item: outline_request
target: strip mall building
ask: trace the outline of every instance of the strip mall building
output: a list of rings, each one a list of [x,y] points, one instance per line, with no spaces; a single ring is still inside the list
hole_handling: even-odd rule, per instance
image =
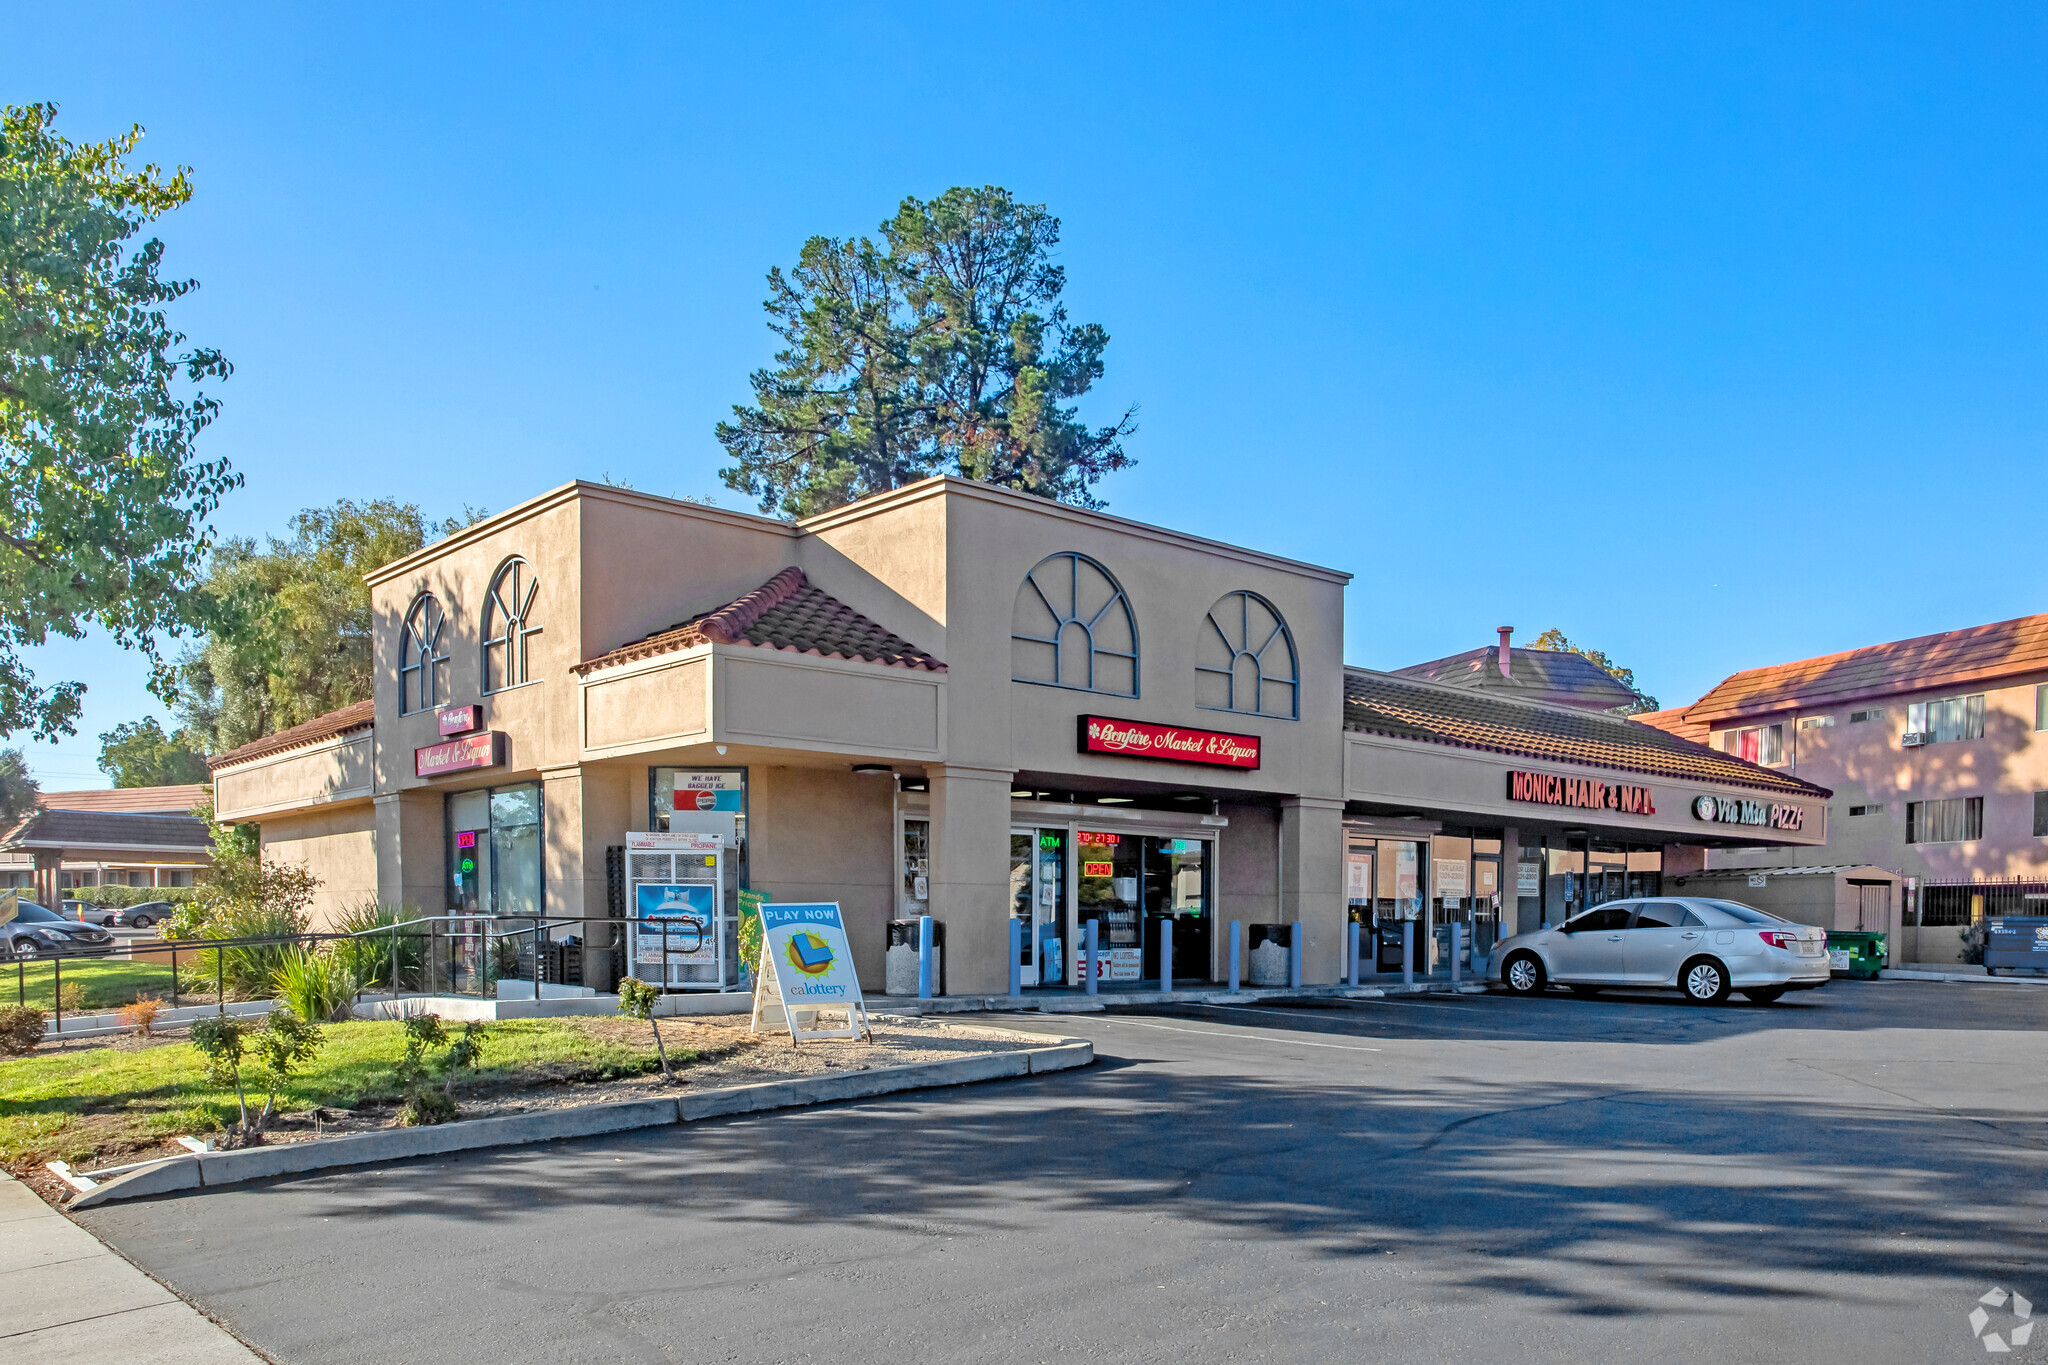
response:
[[[863,980],[879,990],[890,920],[931,913],[944,927],[950,993],[1001,993],[1008,985],[1015,918],[1025,985],[1075,985],[1081,926],[1094,920],[1106,977],[1155,981],[1169,924],[1175,978],[1222,979],[1230,921],[1301,934],[1305,982],[1340,979],[1348,919],[1366,925],[1367,969],[1399,970],[1402,922],[1423,970],[1442,965],[1455,922],[1468,949],[1703,866],[1705,849],[1824,844],[1827,790],[1655,728],[1490,687],[1344,667],[1345,573],[956,479],[932,479],[794,524],[579,481],[488,519],[372,574],[377,666],[374,698],[220,756],[213,771],[219,815],[260,825],[264,857],[303,862],[321,879],[324,914],[371,897],[435,914],[549,918],[555,935],[604,942],[600,920],[624,915],[622,851],[630,831],[712,830],[728,841],[738,883],[774,899],[840,902]]]

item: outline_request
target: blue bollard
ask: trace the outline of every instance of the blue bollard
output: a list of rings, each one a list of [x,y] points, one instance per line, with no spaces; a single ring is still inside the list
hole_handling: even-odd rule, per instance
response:
[[[1461,978],[1462,922],[1454,921],[1450,927],[1450,972],[1452,984],[1457,985]]]
[[[1022,968],[1021,959],[1024,940],[1023,936],[1024,920],[1014,916],[1010,919],[1009,976],[1009,994],[1014,997],[1021,994],[1022,982]]]
[[[1228,981],[1229,991],[1234,994],[1240,990],[1240,922],[1232,919],[1229,923],[1228,968]]]
[[[1298,990],[1302,984],[1302,925],[1298,921],[1289,925],[1289,987]]]
[[[1161,977],[1160,986],[1161,992],[1171,992],[1173,975],[1172,920],[1162,919],[1159,926],[1161,931],[1160,950]]]
[[[1355,921],[1347,924],[1346,943],[1347,965],[1346,985],[1356,988],[1359,982],[1360,927]]]
[[[1085,993],[1089,995],[1097,995],[1098,987],[1097,943],[1098,939],[1098,921],[1091,919],[1085,924]]]
[[[919,927],[919,962],[918,985],[920,999],[933,999],[933,918],[929,915],[920,916]]]
[[[1402,969],[1404,986],[1413,986],[1413,971],[1414,921],[1403,920],[1402,925]]]

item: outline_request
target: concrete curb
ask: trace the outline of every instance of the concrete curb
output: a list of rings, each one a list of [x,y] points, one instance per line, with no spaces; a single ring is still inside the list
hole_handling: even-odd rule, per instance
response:
[[[1059,1038],[1047,1046],[861,1071],[850,1071],[703,1091],[685,1095],[344,1136],[278,1146],[180,1156],[120,1176],[74,1197],[65,1207],[76,1211],[115,1201],[221,1187],[274,1177],[468,1150],[594,1135],[1051,1072],[1091,1064],[1094,1049],[1087,1039]],[[987,1028],[984,1035],[1038,1041],[1042,1036]]]
[[[1879,980],[1909,980],[1969,983],[1973,984],[2048,985],[2048,978],[2037,977],[1994,976],[1980,973],[1945,972],[1887,968],[1882,970]]]

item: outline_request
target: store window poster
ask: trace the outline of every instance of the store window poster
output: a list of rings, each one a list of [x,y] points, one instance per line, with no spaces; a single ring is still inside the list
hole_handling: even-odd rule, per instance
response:
[[[744,809],[744,775],[738,772],[677,770],[674,775],[671,811],[724,811],[739,813]]]

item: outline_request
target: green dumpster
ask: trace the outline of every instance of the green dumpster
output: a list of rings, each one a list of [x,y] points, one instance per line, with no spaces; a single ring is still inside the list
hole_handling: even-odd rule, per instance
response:
[[[1859,931],[1830,931],[1827,936],[1827,946],[1831,961],[1832,975],[1867,980],[1877,979],[1886,961],[1886,935],[1881,932]]]

